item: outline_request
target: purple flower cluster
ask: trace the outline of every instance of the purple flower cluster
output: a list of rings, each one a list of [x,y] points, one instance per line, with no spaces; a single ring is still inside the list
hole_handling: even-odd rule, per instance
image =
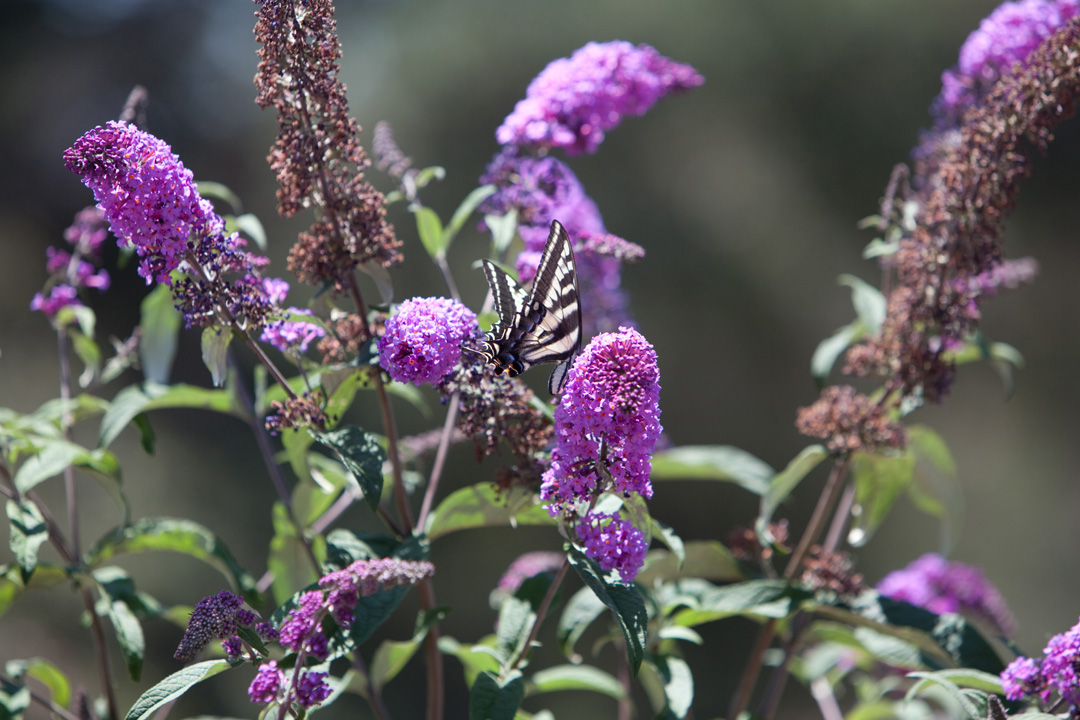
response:
[[[377,342],[380,364],[395,381],[417,384],[436,383],[448,374],[459,361],[462,350],[462,343],[476,331],[477,321],[475,314],[459,302],[446,297],[412,298],[401,304],[394,315],[387,319],[384,334]]]
[[[482,206],[483,213],[499,215],[516,209],[519,221],[518,231],[525,245],[515,262],[521,282],[526,283],[534,278],[548,236],[551,220],[558,220],[574,239],[578,280],[586,335],[615,330],[621,325],[631,325],[627,295],[621,287],[620,258],[615,254],[611,243],[581,244],[580,238],[614,238],[607,234],[602,217],[595,203],[585,192],[579,180],[569,167],[554,157],[536,158],[520,154],[517,147],[508,147],[495,156],[481,179],[482,183],[494,184],[498,189]],[[613,250],[605,254],[599,250]]]
[[[295,686],[290,693],[288,678],[283,670],[279,668],[276,661],[269,661],[261,665],[249,687],[248,692],[251,702],[262,704],[277,702],[284,704],[290,704],[294,701],[303,708],[307,709],[318,705],[329,697],[331,690],[326,681],[327,672],[301,671],[297,677]]]
[[[635,46],[623,40],[604,43],[591,42],[573,53],[572,57],[553,60],[529,85],[526,94],[495,133],[499,144],[547,148],[561,147],[571,154],[595,151],[604,138],[604,133],[619,124],[624,116],[643,114],[668,93],[701,85],[704,79],[690,66],[674,62],[646,44]]]
[[[575,530],[578,539],[582,544],[587,555],[598,563],[604,571],[618,570],[623,581],[629,583],[633,581],[644,562],[648,546],[643,533],[628,520],[620,518],[617,514],[591,513],[578,523]]]
[[[1003,3],[981,22],[979,28],[971,33],[961,48],[957,66],[942,74],[942,91],[934,103],[933,110],[938,119],[938,129],[956,126],[966,110],[978,101],[1000,77],[1008,75],[1015,62],[1024,63],[1035,48],[1078,13],[1078,0],[1010,0]]]
[[[567,516],[590,504],[600,492],[611,491],[627,497],[635,493],[649,499],[653,492],[649,477],[651,470],[651,455],[660,436],[659,379],[656,352],[638,331],[622,327],[618,333],[603,333],[592,340],[569,371],[567,384],[555,415],[556,442],[549,469],[544,473],[541,494],[552,516]],[[643,537],[616,517],[587,517],[578,523],[579,537],[585,544],[586,552],[608,570],[617,566],[625,579],[634,577],[644,556]]]
[[[274,309],[258,272],[268,261],[245,251],[246,242],[235,233],[226,235],[222,218],[215,213],[211,203],[199,195],[191,173],[163,141],[124,122],[111,122],[85,133],[64,154],[66,168],[82,176],[84,183],[91,189],[112,230],[121,242],[134,247],[139,258],[139,273],[148,284],[154,281],[170,284],[188,326],[231,325],[242,330],[262,324],[266,315]],[[174,285],[170,273],[181,268],[189,275]]]
[[[324,329],[317,324],[289,319],[287,320],[270,322],[265,325],[261,336],[261,340],[269,343],[283,353],[298,355],[306,352],[310,343],[317,338],[325,337],[326,333]],[[312,310],[289,307],[286,312],[294,315],[313,315]]]
[[[239,657],[244,646],[243,641],[237,635],[240,627],[255,626],[256,631],[264,640],[273,639],[277,633],[269,623],[260,623],[258,615],[252,611],[241,607],[244,602],[242,598],[228,591],[222,591],[216,595],[206,597],[199,601],[192,612],[184,635],[174,657],[185,662],[192,659],[214,639],[224,640],[222,646],[229,657]]]
[[[602,465],[611,476],[614,491],[624,495],[637,492],[647,498],[653,496],[649,476],[651,469],[651,455],[662,430],[659,420],[659,373],[655,351],[645,338],[634,329],[622,328],[618,333],[603,333],[592,340],[570,370],[562,399],[555,412],[556,442],[549,470],[544,475],[542,498],[550,504],[553,514],[558,514],[564,505],[591,500],[598,488],[597,466]]]
[[[1055,694],[1072,707],[1069,717],[1074,716],[1080,703],[1080,622],[1069,630],[1052,637],[1044,649],[1044,657],[1040,660],[1023,657],[1016,658],[1000,675],[1007,699],[1014,701],[1037,697],[1047,704]]]
[[[996,631],[1008,637],[1015,631],[1015,621],[999,591],[989,582],[978,568],[958,562],[950,562],[936,553],[926,553],[905,568],[891,573],[878,582],[877,589],[881,595],[922,607],[936,613],[971,613],[989,622]]]
[[[46,292],[36,293],[31,302],[31,310],[42,311],[51,321],[63,307],[82,304],[78,296],[78,289],[88,287],[101,291],[107,290],[111,280],[105,270],[97,270],[94,263],[99,262],[101,246],[107,232],[103,213],[99,208],[90,207],[78,212],[72,225],[65,230],[64,237],[71,247],[71,251],[54,247],[46,248],[47,260],[46,267],[50,275]]]
[[[224,225],[210,203],[199,195],[192,175],[165,142],[124,122],[111,121],[86,133],[63,154],[66,168],[82,176],[84,182],[93,192],[115,235],[134,246],[140,259],[139,274],[148,281],[169,282],[169,273],[178,267],[193,246],[194,239],[222,234]]]

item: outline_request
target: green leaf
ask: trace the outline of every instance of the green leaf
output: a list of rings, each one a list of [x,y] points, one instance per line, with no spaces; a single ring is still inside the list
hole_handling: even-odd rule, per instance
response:
[[[908,675],[919,680],[908,690],[904,699],[909,701],[917,697],[929,687],[934,687],[942,690],[954,701],[967,717],[973,720],[982,720],[986,713],[980,711],[972,700],[966,697],[959,687],[946,678],[932,673],[913,672]]]
[[[164,384],[168,382],[177,347],[177,336],[181,323],[181,315],[174,305],[170,287],[164,284],[160,284],[143,299],[140,308],[141,317],[140,322],[139,354],[141,367],[145,378],[151,382]]]
[[[826,449],[818,443],[805,448],[789,463],[785,469],[771,479],[768,490],[762,497],[760,514],[756,522],[756,529],[759,539],[764,543],[771,543],[773,539],[767,528],[776,510],[802,480],[828,456]]]
[[[265,253],[267,246],[267,239],[265,230],[261,222],[257,216],[251,213],[237,215],[232,218],[235,228],[229,230],[231,233],[234,229],[243,233],[253,240],[258,248]]]
[[[915,469],[915,456],[909,452],[891,455],[856,452],[851,457],[851,475],[856,487],[856,500],[859,510],[848,538],[852,545],[859,547],[868,542],[890,511],[896,499],[912,482]]]
[[[427,186],[433,180],[441,180],[445,178],[446,174],[445,168],[438,166],[430,166],[421,169],[417,174],[414,180],[415,186],[419,189]]]
[[[484,672],[479,675],[471,688],[470,695],[469,720],[513,720],[524,695],[524,683],[520,673],[515,671],[505,679],[489,672]]]
[[[861,322],[857,321],[839,329],[831,336],[821,341],[813,353],[811,361],[811,374],[819,389],[823,388],[836,361],[847,349],[854,342],[865,334],[865,327]]]
[[[871,259],[877,257],[895,254],[899,249],[899,241],[886,241],[881,238],[875,238],[868,243],[861,254],[864,259]]]
[[[691,707],[694,695],[694,680],[689,666],[682,658],[672,655],[654,655],[651,659],[654,666],[663,683],[663,689],[666,702],[666,708],[675,718],[684,718]]]
[[[573,546],[568,556],[571,565],[596,596],[609,608],[623,632],[631,672],[636,675],[643,659],[647,634],[648,616],[643,599],[635,586],[609,580],[597,564]]]
[[[435,258],[445,253],[445,247],[443,243],[444,236],[441,220],[435,211],[425,206],[417,206],[413,208],[417,226],[418,234],[425,249],[431,258]]]
[[[749,581],[718,587],[713,587],[703,594],[697,603],[677,612],[673,618],[674,623],[681,626],[690,627],[733,616],[745,616],[755,618],[784,618],[797,610],[801,603],[812,598],[812,593],[792,586],[783,580],[763,579]]]
[[[722,446],[682,446],[655,453],[652,462],[651,479],[695,479],[716,480],[733,482],[754,494],[761,495],[768,489],[769,481],[776,473],[768,464],[749,453],[736,447]]]
[[[82,334],[91,339],[94,337],[96,326],[96,315],[90,307],[83,305],[70,305],[62,308],[57,314],[55,320],[56,326],[62,328],[67,327],[73,323],[77,325]]]
[[[511,596],[504,599],[499,608],[499,616],[496,628],[496,651],[499,658],[504,664],[508,664],[516,656],[521,653],[528,653],[529,649],[524,647],[524,643],[537,618],[529,601]]]
[[[21,683],[13,684],[0,677],[0,720],[21,720],[31,701],[31,695],[29,687]]]
[[[509,247],[515,237],[518,221],[517,210],[512,210],[500,216],[492,215],[484,215],[484,222],[492,233],[493,247],[493,257],[501,257]]]
[[[48,538],[48,529],[43,516],[35,503],[28,500],[18,502],[9,499],[6,504],[7,515],[10,522],[10,535],[9,544],[21,571],[24,582],[30,578],[36,568],[39,548]]]
[[[313,567],[303,539],[299,536],[286,507],[279,501],[274,503],[272,510],[272,518],[274,533],[270,543],[270,550],[267,562],[267,570],[273,574],[272,592],[275,602],[282,603],[293,596],[296,587],[304,588],[312,585],[319,579],[318,568]],[[312,539],[312,551],[314,552],[316,539]]]
[[[397,675],[409,662],[421,644],[421,640],[412,639],[405,641],[383,641],[375,652],[371,663],[370,678],[372,686],[378,691]]]
[[[117,556],[153,551],[177,552],[202,561],[214,568],[231,581],[234,588],[250,602],[257,603],[256,581],[250,574],[242,568],[226,545],[207,528],[190,520],[164,517],[146,517],[131,525],[118,528],[103,537],[86,554],[86,563],[91,566],[97,566]]]
[[[122,599],[110,599],[108,603],[107,614],[127,665],[129,675],[133,681],[138,682],[141,675],[145,650],[145,640],[141,625],[133,612]]]
[[[500,666],[499,662],[487,646],[482,645],[464,646],[455,639],[444,635],[438,639],[438,649],[444,654],[453,656],[461,662],[465,673],[466,683],[470,686],[474,684],[478,675],[482,672],[497,673]]]
[[[209,660],[186,667],[162,680],[142,695],[127,713],[125,720],[143,720],[151,715],[164,705],[178,698],[196,684],[230,668],[230,664],[225,660]]]
[[[455,211],[442,236],[441,246],[444,253],[448,250],[450,245],[469,218],[479,205],[496,191],[496,186],[488,184],[478,187],[470,192]]]
[[[213,385],[217,387],[223,387],[227,376],[228,347],[233,335],[230,330],[212,327],[205,327],[201,337],[202,360],[211,373]]]
[[[637,582],[647,587],[657,582],[671,582],[682,578],[695,577],[718,581],[734,582],[745,578],[729,549],[717,540],[686,542],[684,559],[680,562],[675,554],[661,550],[650,551],[645,564],[638,576]]]
[[[490,483],[485,482],[458,490],[443,500],[431,515],[427,530],[428,537],[433,540],[455,531],[490,526],[550,525],[555,522],[538,502],[533,494],[515,487],[508,491],[501,491]]]
[[[946,550],[952,546],[953,538],[959,536],[962,527],[964,512],[964,495],[960,485],[955,462],[943,438],[930,428],[923,425],[913,425],[906,428],[908,443],[907,451],[914,456],[916,461],[914,481],[908,488],[911,498],[919,509],[942,519],[942,547]]]
[[[556,634],[560,649],[566,657],[572,660],[578,659],[574,647],[577,641],[585,631],[604,611],[606,606],[588,586],[577,591],[567,603],[558,623]]]
[[[864,325],[871,336],[875,336],[879,333],[887,311],[887,301],[881,291],[856,276],[844,274],[839,277],[839,284],[849,286],[852,291],[852,302],[858,318]]]
[[[232,389],[213,390],[182,384],[167,386],[147,382],[142,386],[130,386],[119,392],[103,418],[99,435],[99,447],[106,447],[111,444],[124,428],[140,414],[151,410],[169,408],[199,408],[232,415],[246,422],[250,422],[250,416],[240,405]]]
[[[196,183],[197,192],[204,198],[212,200],[219,200],[227,203],[234,214],[240,211],[242,204],[240,198],[235,192],[225,185],[221,183],[209,181],[200,181]]]
[[[353,425],[346,425],[336,430],[327,432],[310,431],[315,440],[332,449],[353,476],[363,493],[364,499],[373,511],[377,509],[381,496],[383,483],[382,464],[386,457],[385,453],[373,434],[363,431],[360,427]]]
[[[15,483],[20,492],[24,493],[32,489],[42,482],[61,473],[68,467],[75,466],[97,476],[116,482],[120,481],[120,469],[117,459],[111,452],[102,449],[90,450],[74,443],[61,439],[48,439],[43,442],[39,453],[25,461],[20,467],[15,476]]]
[[[84,365],[84,371],[79,378],[80,387],[88,387],[100,373],[102,358],[102,353],[100,347],[91,337],[73,329],[69,329],[69,336],[71,337],[73,349]]]
[[[968,688],[982,691],[991,694],[1004,695],[1000,676],[966,668],[948,669],[931,672],[917,672],[909,673],[908,677],[913,677],[926,679],[943,680],[959,688]]]
[[[71,684],[67,677],[56,665],[44,658],[37,657],[23,661],[12,661],[7,664],[6,669],[7,674],[20,678],[27,676],[36,679],[48,688],[53,702],[61,707],[67,707],[71,699]],[[16,663],[20,666],[17,673],[12,666]]]
[[[541,693],[571,690],[583,690],[597,692],[621,701],[626,697],[623,687],[615,677],[593,666],[564,664],[551,667],[537,672],[529,680],[533,687],[530,692],[530,696]]]
[[[388,270],[384,267],[380,261],[373,259],[359,264],[357,267],[372,279],[379,293],[380,299],[382,305],[388,305],[392,302],[394,294],[392,278]]]

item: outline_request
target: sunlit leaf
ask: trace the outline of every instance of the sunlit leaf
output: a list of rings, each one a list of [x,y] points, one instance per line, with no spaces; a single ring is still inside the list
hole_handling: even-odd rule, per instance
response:
[[[426,534],[432,539],[460,530],[491,526],[544,525],[554,524],[554,521],[543,507],[537,503],[533,494],[514,488],[508,491],[501,491],[490,483],[486,482],[457,490],[443,500],[431,515]]]
[[[733,482],[754,494],[761,495],[768,489],[769,480],[777,473],[768,464],[746,451],[730,446],[681,446],[657,452],[653,457],[651,479],[701,479]]]
[[[232,333],[226,329],[211,327],[205,327],[202,333],[201,340],[202,358],[205,366],[210,370],[214,387],[222,387],[225,383],[228,367],[228,347],[232,337]]]
[[[802,480],[829,455],[823,446],[815,444],[805,448],[779,473],[771,479],[768,490],[762,497],[760,514],[756,523],[756,530],[761,543],[770,543],[774,540],[767,528],[776,510]]]
[[[623,632],[631,672],[636,675],[644,656],[648,618],[643,599],[635,586],[609,580],[596,563],[587,557],[576,548],[572,548],[569,557],[570,563],[581,578],[597,597],[611,610],[614,617]]]
[[[230,664],[225,660],[210,660],[188,666],[170,675],[145,692],[128,711],[125,720],[141,720],[148,717],[164,705],[180,697],[196,684],[205,680],[230,668]]]
[[[163,384],[168,382],[177,347],[177,337],[181,323],[181,315],[174,305],[170,286],[160,284],[144,298],[140,306],[140,322],[139,353],[141,369],[145,378],[151,382]]]

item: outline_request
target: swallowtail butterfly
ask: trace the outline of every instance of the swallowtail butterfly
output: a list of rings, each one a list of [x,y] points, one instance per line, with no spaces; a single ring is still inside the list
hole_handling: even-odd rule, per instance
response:
[[[558,221],[552,221],[550,232],[531,289],[527,291],[503,270],[490,261],[483,260],[484,271],[493,296],[498,319],[485,340],[481,353],[496,369],[496,373],[506,371],[511,378],[538,363],[558,362],[549,380],[549,390],[555,396],[562,391],[570,364],[581,346],[581,315],[574,257],[569,236]]]

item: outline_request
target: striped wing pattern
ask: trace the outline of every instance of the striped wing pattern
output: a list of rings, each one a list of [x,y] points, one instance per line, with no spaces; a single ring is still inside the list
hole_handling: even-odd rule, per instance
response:
[[[527,292],[503,270],[489,261],[484,261],[484,271],[492,292],[499,320],[489,333],[482,352],[498,372],[505,371],[513,378],[533,365],[548,362],[558,363],[549,380],[549,389],[553,395],[561,392],[569,365],[581,345],[581,313],[574,258],[570,240],[564,228],[557,221],[553,221],[532,288]]]

